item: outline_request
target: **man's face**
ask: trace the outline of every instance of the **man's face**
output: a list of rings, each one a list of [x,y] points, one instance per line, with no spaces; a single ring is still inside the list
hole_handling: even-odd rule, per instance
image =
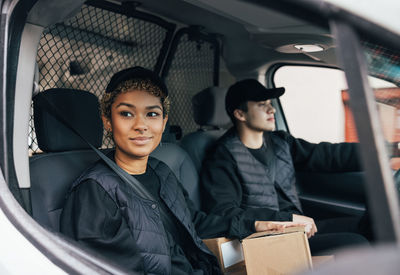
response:
[[[248,111],[243,113],[244,122],[245,126],[251,130],[258,131],[271,131],[275,130],[275,119],[274,115],[276,110],[272,105],[270,99],[263,101],[251,101],[247,102]]]

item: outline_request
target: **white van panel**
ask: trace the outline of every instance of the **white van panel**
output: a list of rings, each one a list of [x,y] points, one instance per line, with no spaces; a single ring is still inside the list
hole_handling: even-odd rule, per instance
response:
[[[17,275],[24,274],[67,274],[48,259],[25,238],[11,223],[7,218],[1,209],[0,210],[0,274],[13,274]]]

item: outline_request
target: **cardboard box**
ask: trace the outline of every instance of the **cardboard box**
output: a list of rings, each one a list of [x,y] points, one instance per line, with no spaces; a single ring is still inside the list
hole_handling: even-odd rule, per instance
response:
[[[204,242],[208,247],[216,256],[224,273],[231,274],[237,274],[260,275],[264,274],[273,275],[277,274],[281,275],[288,274],[312,268],[311,256],[307,238],[302,227],[295,227],[291,228],[286,228],[283,233],[278,233],[274,231],[266,231],[253,234],[242,240],[242,242],[225,238],[206,239]]]

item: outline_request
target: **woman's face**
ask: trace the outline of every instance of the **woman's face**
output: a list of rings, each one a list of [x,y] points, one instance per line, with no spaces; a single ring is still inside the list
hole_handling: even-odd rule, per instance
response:
[[[159,145],[167,121],[167,117],[163,118],[163,108],[159,98],[145,91],[137,90],[132,90],[118,95],[111,106],[111,121],[103,116],[104,125],[106,129],[112,132],[116,148],[116,158],[125,161],[136,159],[147,159],[148,155]]]

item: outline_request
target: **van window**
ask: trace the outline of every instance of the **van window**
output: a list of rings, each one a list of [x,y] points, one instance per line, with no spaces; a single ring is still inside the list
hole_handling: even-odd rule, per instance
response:
[[[280,98],[281,105],[287,122],[287,126],[291,134],[296,137],[304,139],[311,142],[319,142],[323,141],[334,142],[342,142],[346,141],[351,142],[358,141],[354,121],[348,103],[347,83],[343,72],[337,69],[306,66],[283,66],[278,69],[274,76],[274,82],[277,87],[283,86],[286,90],[285,94]],[[400,119],[391,114],[397,113],[397,109],[390,105],[384,103],[386,100],[381,100],[378,104],[378,109],[380,113],[383,126],[386,130],[385,136],[388,140],[392,140],[394,120],[400,121]],[[377,99],[380,95],[383,99],[387,93],[388,89],[396,89],[392,83],[369,76],[370,84],[374,88]]]

